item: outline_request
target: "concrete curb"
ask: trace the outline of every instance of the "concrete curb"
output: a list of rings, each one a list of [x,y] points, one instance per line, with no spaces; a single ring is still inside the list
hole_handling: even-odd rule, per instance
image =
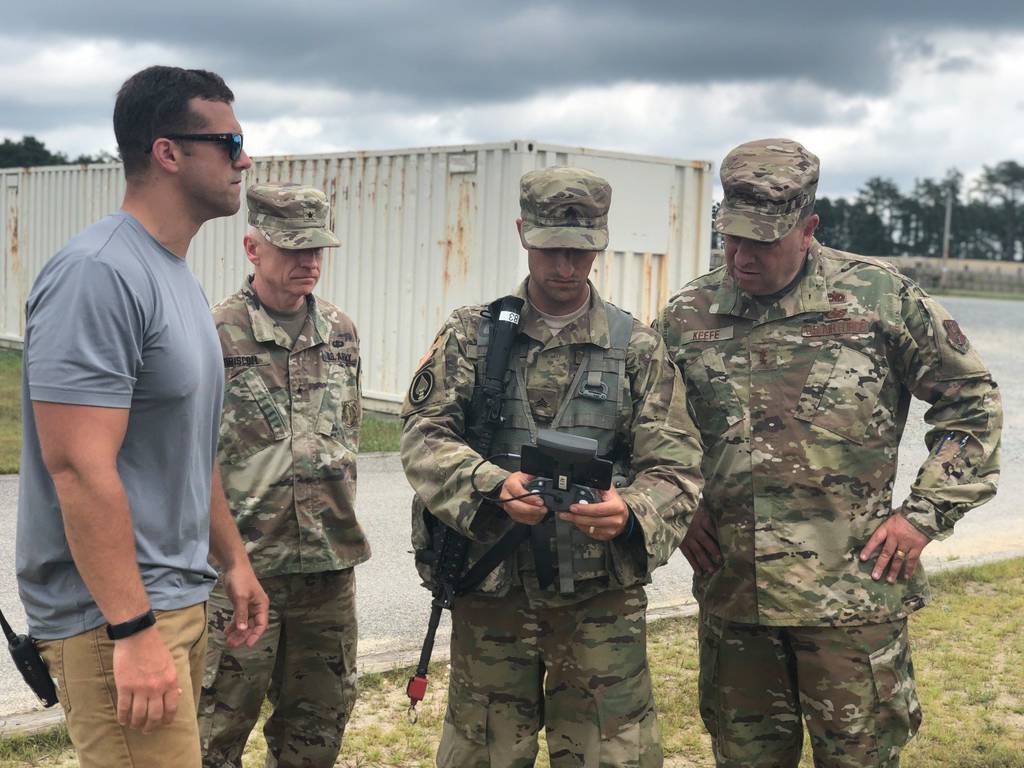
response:
[[[64,721],[63,710],[58,705],[48,709],[37,710],[0,717],[0,738],[14,736],[25,736],[45,731],[57,727]],[[358,655],[359,675],[390,672],[394,670],[413,667],[419,662],[420,646],[382,650]],[[648,621],[652,622],[664,619],[697,615],[697,604],[691,600],[683,603],[659,606],[648,609]],[[433,662],[449,660],[449,646],[450,630],[446,625],[437,631],[435,651],[432,657]]]
[[[14,736],[26,736],[53,728],[61,724],[64,719],[62,710],[59,705],[48,709],[39,710],[0,717],[0,738]],[[358,659],[360,674],[380,673],[414,666],[418,660],[420,647],[406,647],[387,649],[360,655]],[[985,564],[1024,556],[1024,549],[944,560],[927,561],[926,568],[932,573]],[[653,622],[665,619],[693,616],[697,614],[697,604],[691,599],[683,602],[650,607],[647,613],[648,621]],[[438,631],[433,661],[447,661],[449,657],[448,640],[451,632],[446,626]]]

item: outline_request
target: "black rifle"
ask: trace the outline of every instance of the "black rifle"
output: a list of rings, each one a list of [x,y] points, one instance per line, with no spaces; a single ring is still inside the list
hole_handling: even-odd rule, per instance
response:
[[[45,663],[39,653],[34,640],[28,636],[15,633],[7,621],[2,612],[0,612],[0,625],[8,641],[8,645],[11,656],[26,682],[47,708],[56,704],[58,700],[55,687]]]
[[[513,344],[517,335],[524,300],[513,296],[508,296],[490,304],[487,311],[490,318],[488,345],[483,380],[474,390],[471,406],[472,426],[467,429],[467,442],[485,459],[489,456],[494,435],[503,423],[502,410],[505,381]],[[496,558],[483,574],[476,569],[464,579],[470,541],[458,532],[435,519],[430,519],[433,550],[432,571],[434,584],[431,613],[416,672],[407,685],[407,694],[410,700],[410,719],[415,720],[415,705],[425,697],[427,685],[427,673],[437,630],[443,610],[451,609],[457,596],[482,581],[502,560]]]

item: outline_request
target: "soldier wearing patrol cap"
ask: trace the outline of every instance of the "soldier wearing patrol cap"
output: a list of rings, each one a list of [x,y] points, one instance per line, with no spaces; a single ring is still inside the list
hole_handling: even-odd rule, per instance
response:
[[[340,246],[329,225],[329,207],[323,191],[293,184],[255,184],[247,191],[249,229],[243,247],[255,273],[245,278],[239,291],[212,309],[223,350],[226,385],[218,455],[226,495],[250,558],[271,603],[268,629],[256,645],[229,648],[222,632],[229,617],[220,584],[211,595],[209,649],[199,713],[205,767],[240,768],[242,751],[267,695],[274,708],[264,727],[270,765],[333,767],[356,695],[356,629],[354,566],[370,558],[369,546],[355,516],[356,455],[361,417],[358,337],[352,321],[336,306],[312,294],[319,278],[323,249]]]
[[[893,766],[921,721],[907,636],[907,616],[927,603],[929,588],[918,558],[929,542],[949,536],[957,519],[996,493],[1001,396],[982,361],[946,310],[886,262],[826,248],[813,238],[819,159],[793,140],[771,139],[746,143],[729,152],[720,169],[725,197],[714,224],[725,236],[725,265],[691,282],[671,299],[656,323],[685,378],[690,406],[705,445],[703,500],[680,548],[695,571],[694,591],[700,605],[700,706],[719,766],[797,766],[806,721],[817,766]],[[928,454],[908,497],[894,509],[891,502],[899,447],[911,394],[928,402]]]
[[[528,255],[529,275],[514,293],[525,301],[503,394],[503,421],[486,456],[480,456],[467,442],[478,418],[470,409],[474,388],[483,381],[486,352],[482,305],[458,308],[443,326],[416,373],[403,409],[402,459],[410,484],[436,519],[470,539],[470,561],[476,561],[514,522],[534,526],[540,546],[559,555],[555,582],[541,587],[530,542],[525,543],[470,593],[456,599],[452,614],[451,671],[447,713],[437,760],[440,767],[533,766],[537,751],[537,733],[544,726],[552,765],[661,766],[662,753],[646,655],[644,584],[676,548],[700,491],[700,447],[686,409],[682,383],[657,334],[600,297],[588,278],[595,258],[608,244],[607,216],[611,193],[609,182],[582,168],[557,167],[529,172],[521,180],[520,240]],[[602,493],[600,503],[574,506],[557,521],[549,517],[540,497],[522,498],[530,477],[516,470],[519,463],[494,456],[534,443],[539,427],[597,439],[600,453],[613,461],[622,485]],[[414,507],[413,544],[419,554],[430,546],[421,510]],[[476,488],[486,489],[496,502],[484,501],[472,491],[474,467]],[[425,582],[433,576],[418,557]]]

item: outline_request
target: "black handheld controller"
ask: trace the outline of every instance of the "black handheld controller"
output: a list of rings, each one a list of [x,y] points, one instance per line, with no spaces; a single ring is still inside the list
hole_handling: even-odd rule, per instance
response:
[[[600,496],[589,487],[570,483],[566,489],[557,488],[554,480],[544,477],[538,477],[524,485],[527,490],[543,498],[547,509],[553,512],[560,512],[567,511],[572,504],[579,503],[591,504],[600,502]]]
[[[521,472],[536,476],[524,487],[543,498],[548,509],[557,512],[567,511],[570,505],[576,503],[598,503],[601,499],[599,489],[607,489],[611,486],[612,462],[597,457],[597,440],[545,429],[538,431],[537,446],[523,445],[521,453]]]

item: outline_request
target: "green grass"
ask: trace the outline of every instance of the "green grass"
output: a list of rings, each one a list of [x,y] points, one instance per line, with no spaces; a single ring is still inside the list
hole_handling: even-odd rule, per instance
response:
[[[0,474],[15,474],[19,471],[21,443],[20,393],[21,389],[21,352],[0,349]],[[360,451],[364,453],[371,452],[398,452],[401,430],[401,422],[397,417],[383,414],[364,413],[360,439]]]
[[[17,473],[20,461],[21,439],[20,398],[21,386],[21,352],[0,349],[0,474]]]
[[[1011,292],[989,291],[931,287],[927,289],[929,294],[937,296],[948,296],[993,299],[1024,301],[1024,293],[1020,292]]]
[[[1024,558],[942,573],[932,580],[935,596],[932,605],[912,616],[910,633],[924,721],[919,734],[903,752],[902,768],[1024,768],[1024,562]],[[405,685],[409,669],[361,677],[360,695],[347,730],[337,767],[348,768],[432,766],[444,716],[447,666],[433,665],[427,699],[419,705],[419,722],[413,726],[406,719]],[[697,712],[696,620],[691,618],[659,621],[650,626],[649,653],[667,766],[713,768],[710,745]],[[0,768],[68,767],[76,765],[60,730],[50,735],[0,743]],[[246,768],[262,767],[267,747],[258,726],[249,739],[244,760]],[[543,742],[538,767],[549,766]],[[800,768],[812,768],[807,749]]]
[[[359,453],[382,452],[398,452],[399,444],[402,428],[402,423],[398,417],[382,414],[372,414],[364,412],[360,433]]]
[[[6,767],[11,766],[25,767],[32,766],[55,766],[63,764],[71,766],[77,765],[77,761],[73,759],[73,753],[66,728],[62,725],[51,730],[23,737],[0,738],[0,766]]]

